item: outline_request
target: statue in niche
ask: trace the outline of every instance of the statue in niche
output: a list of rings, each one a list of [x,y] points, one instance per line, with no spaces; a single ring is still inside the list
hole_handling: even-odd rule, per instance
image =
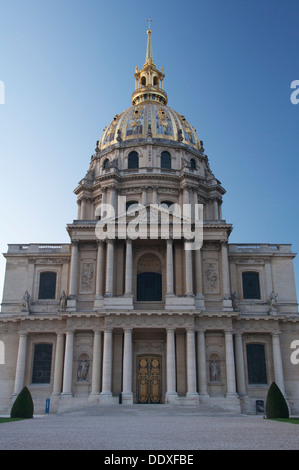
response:
[[[23,308],[22,311],[30,312],[30,306],[31,300],[29,292],[26,290],[22,299],[22,304]]]
[[[219,382],[220,380],[220,367],[218,361],[215,359],[211,361],[209,366],[210,376],[210,381],[213,382]]]
[[[78,381],[84,381],[86,380],[89,369],[89,362],[85,359],[84,359],[80,362],[79,367],[77,373],[77,377]]]
[[[65,292],[63,289],[62,295],[60,297],[60,302],[61,310],[65,311],[66,310],[67,302],[67,297]]]

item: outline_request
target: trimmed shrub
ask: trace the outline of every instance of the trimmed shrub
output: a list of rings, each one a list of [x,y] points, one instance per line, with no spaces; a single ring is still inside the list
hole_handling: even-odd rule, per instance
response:
[[[33,418],[33,414],[34,408],[33,401],[30,392],[26,386],[21,390],[21,391],[13,404],[10,415],[11,418],[21,418],[28,419]]]
[[[266,418],[289,418],[289,410],[285,399],[282,393],[276,383],[272,382],[267,394],[266,403]]]

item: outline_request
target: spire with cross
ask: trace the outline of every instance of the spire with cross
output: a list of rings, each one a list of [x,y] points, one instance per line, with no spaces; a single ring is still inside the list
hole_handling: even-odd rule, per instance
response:
[[[153,62],[152,44],[151,41],[151,33],[150,24],[153,20],[149,17],[146,21],[150,22],[149,23],[149,28],[147,31],[148,37],[147,44],[146,57],[146,61],[150,61]]]
[[[149,29],[148,27],[149,31],[151,30],[150,25],[151,21],[152,23],[153,21],[150,17],[145,21],[148,21],[149,25]]]

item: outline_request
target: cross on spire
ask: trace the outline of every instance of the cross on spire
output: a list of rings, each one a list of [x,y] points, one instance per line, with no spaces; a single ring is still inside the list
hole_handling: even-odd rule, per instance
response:
[[[150,29],[150,24],[153,20],[149,17],[146,21],[150,22],[149,23],[149,31]]]

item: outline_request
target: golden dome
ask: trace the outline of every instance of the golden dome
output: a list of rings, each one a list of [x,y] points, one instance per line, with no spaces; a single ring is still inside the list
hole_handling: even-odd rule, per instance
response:
[[[101,139],[98,143],[98,149],[102,150],[118,142],[121,142],[139,139],[160,139],[181,142],[196,149],[201,150],[202,146],[199,140],[195,130],[184,117],[169,107],[161,104],[155,101],[151,101],[151,97],[149,95],[144,101],[139,104],[131,106],[119,115],[116,115],[111,123],[105,128]]]

